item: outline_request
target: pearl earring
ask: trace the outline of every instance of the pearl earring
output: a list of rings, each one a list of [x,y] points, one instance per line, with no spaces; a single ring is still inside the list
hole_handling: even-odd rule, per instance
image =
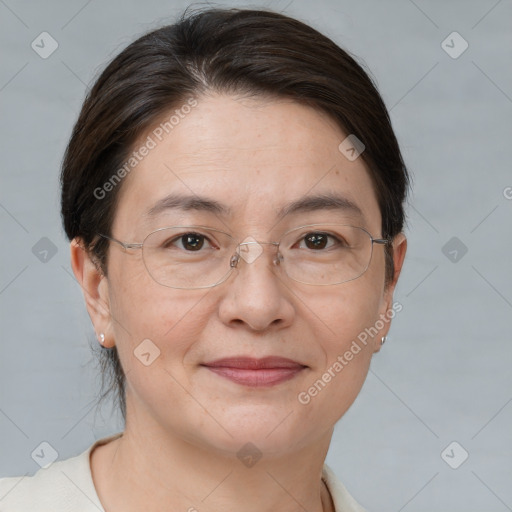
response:
[[[99,338],[100,343],[103,344],[104,344],[105,340],[105,336],[104,333],[100,333]]]
[[[385,336],[381,338],[381,347],[387,340],[387,336]]]

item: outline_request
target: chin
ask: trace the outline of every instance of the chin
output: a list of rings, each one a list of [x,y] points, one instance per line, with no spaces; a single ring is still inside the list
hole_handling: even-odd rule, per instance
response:
[[[264,404],[257,405],[224,406],[221,412],[210,411],[223,428],[213,420],[208,423],[208,428],[204,424],[197,432],[202,437],[202,442],[208,444],[210,449],[216,449],[231,455],[253,450],[267,456],[280,456],[299,449],[303,445],[307,445],[311,440],[312,433],[304,430],[304,421],[298,417],[297,411],[283,406],[271,406]]]

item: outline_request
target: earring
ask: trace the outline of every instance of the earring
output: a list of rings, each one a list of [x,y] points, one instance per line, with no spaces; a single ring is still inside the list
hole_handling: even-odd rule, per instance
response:
[[[105,336],[104,333],[100,333],[99,338],[100,343],[103,344],[104,344],[105,340]]]
[[[381,347],[387,340],[387,336],[385,336],[381,338]]]

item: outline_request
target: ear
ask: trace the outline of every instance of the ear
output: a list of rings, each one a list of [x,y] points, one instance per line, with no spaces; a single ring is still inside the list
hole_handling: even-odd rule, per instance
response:
[[[70,242],[71,263],[72,269],[77,280],[81,287],[83,292],[87,310],[93,324],[97,338],[102,333],[106,336],[102,346],[109,348],[114,346],[114,342],[111,318],[108,284],[108,280],[99,267],[91,258],[90,253],[84,248],[83,241],[79,238],[75,238]]]
[[[382,304],[379,318],[384,325],[379,331],[375,337],[374,352],[378,352],[381,347],[381,339],[388,334],[391,324],[391,320],[402,308],[401,304],[393,305],[393,294],[401,272],[407,249],[407,239],[403,233],[400,233],[393,238],[392,244],[393,250],[394,274],[384,290]]]

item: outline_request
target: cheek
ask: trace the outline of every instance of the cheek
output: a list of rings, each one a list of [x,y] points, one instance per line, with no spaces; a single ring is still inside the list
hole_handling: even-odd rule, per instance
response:
[[[309,408],[305,414],[315,417],[323,417],[326,425],[336,421],[343,415],[355,400],[365,380],[372,356],[375,340],[367,333],[379,318],[382,290],[372,273],[367,273],[357,280],[340,285],[338,293],[325,294],[314,301],[306,302],[315,315],[310,314],[310,320],[318,344],[322,347],[323,357],[321,363],[315,368],[298,398],[298,402]]]
[[[379,317],[379,313],[382,305],[383,291],[380,281],[380,275],[373,276],[370,270],[358,279],[343,284],[331,290],[318,300],[315,308],[330,333],[327,349],[331,353],[337,350],[343,350],[350,346],[352,340],[356,340],[360,333],[374,324]]]
[[[126,390],[128,403],[148,408],[153,416],[164,424],[174,424],[178,430],[183,427],[181,434],[185,437],[190,434],[187,425],[183,426],[176,418],[176,410],[189,411],[196,423],[196,428],[200,429],[208,420],[206,412],[193,398],[187,390],[191,388],[190,375],[185,361],[195,342],[199,339],[209,320],[214,313],[204,291],[187,292],[163,287],[156,283],[134,288],[129,292],[117,297],[116,309],[126,328],[116,328],[116,343],[120,359],[126,378]]]
[[[159,285],[149,275],[141,262],[137,266],[134,261],[130,267],[126,266],[121,271],[119,266],[111,273],[110,294],[110,303],[113,329],[119,355],[125,371],[141,371],[141,361],[137,359],[138,353],[147,347],[151,355],[158,354],[151,366],[177,367],[182,361],[187,351],[200,334],[214,312],[206,297],[210,291],[198,290],[190,291],[173,289]]]

